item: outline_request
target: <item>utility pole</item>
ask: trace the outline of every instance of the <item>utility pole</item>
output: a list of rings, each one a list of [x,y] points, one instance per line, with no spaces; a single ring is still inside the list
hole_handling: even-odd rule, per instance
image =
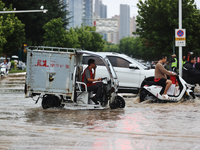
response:
[[[179,74],[182,78],[182,46],[179,46]],[[182,0],[179,0],[179,29],[182,29]]]

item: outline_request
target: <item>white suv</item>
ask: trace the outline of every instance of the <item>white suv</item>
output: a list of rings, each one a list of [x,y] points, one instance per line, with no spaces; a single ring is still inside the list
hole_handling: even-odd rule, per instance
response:
[[[140,63],[136,61],[132,58],[126,55],[117,53],[109,52],[96,52],[98,53],[106,55],[110,61],[117,75],[117,77],[119,81],[119,85],[118,92],[123,93],[133,93],[137,94],[138,93],[140,88],[141,88],[142,83],[145,78],[153,78],[155,70],[153,69],[149,69]],[[97,66],[96,74],[96,78],[109,76],[107,75],[105,66],[103,66],[103,62],[99,58],[92,56],[87,55],[83,55],[83,59],[84,69],[87,67],[87,63],[89,59],[94,59]]]

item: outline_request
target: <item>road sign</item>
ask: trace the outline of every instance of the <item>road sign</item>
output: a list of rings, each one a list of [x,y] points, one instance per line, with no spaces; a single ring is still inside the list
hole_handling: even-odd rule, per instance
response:
[[[183,47],[181,46],[186,46],[186,29],[175,29],[175,46],[179,47],[179,46]]]

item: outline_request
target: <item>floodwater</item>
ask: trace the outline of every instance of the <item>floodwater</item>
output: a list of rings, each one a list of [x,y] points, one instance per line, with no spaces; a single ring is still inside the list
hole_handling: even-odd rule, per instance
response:
[[[43,110],[41,106],[41,101],[39,101],[37,105],[31,98],[24,98],[23,89],[24,91],[24,76],[16,76],[12,75],[0,81],[0,149],[3,150],[9,149],[10,150],[73,150],[154,150],[168,150],[172,149],[195,150],[200,150],[200,99],[196,98],[193,102],[192,100],[182,103],[159,104],[145,103],[138,103],[138,98],[136,97],[125,98],[126,102],[126,107],[123,109],[109,110],[111,109],[101,110],[79,110],[53,109]]]

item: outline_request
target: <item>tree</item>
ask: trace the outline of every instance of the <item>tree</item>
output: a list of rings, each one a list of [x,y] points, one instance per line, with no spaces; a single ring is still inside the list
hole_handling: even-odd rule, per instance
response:
[[[76,48],[80,48],[79,40],[78,39],[78,35],[72,28],[68,31],[67,32],[63,26],[64,23],[63,23],[61,18],[57,18],[59,19],[53,19],[44,25],[43,28],[45,30],[44,39],[45,39],[44,44],[48,46],[61,47]]]
[[[150,60],[155,59],[155,57],[152,53],[152,52],[149,48],[144,46],[142,43],[143,43],[143,39],[139,37],[125,37],[120,40],[119,48],[119,52],[131,56],[135,58],[141,58],[146,60]]]
[[[136,30],[136,34],[140,35],[140,36],[143,40],[145,46],[150,47],[155,56],[159,55],[163,53],[167,54],[172,53],[173,37],[175,33],[175,29],[179,28],[178,27],[178,0],[170,0],[172,1],[166,0],[159,1],[157,0],[145,0],[144,2],[140,0],[138,4],[137,5],[139,9],[138,14],[139,12],[139,15],[136,20],[138,23],[139,28]],[[182,16],[183,20],[182,23],[183,23],[182,27],[186,29],[186,48],[183,48],[185,52],[190,50],[190,51],[194,49],[199,48],[200,44],[200,16],[197,9],[196,10],[196,5],[194,4],[194,0],[183,0],[182,3],[182,8],[183,12]]]
[[[104,49],[103,51],[106,52],[119,52],[119,44],[115,44],[107,42],[105,42]]]
[[[75,30],[75,31],[78,35],[78,41],[79,39],[81,49],[85,49],[88,50],[92,45],[91,41],[92,35],[90,31],[91,31],[89,27],[87,26],[83,27],[83,24],[81,28],[76,27]]]
[[[4,29],[3,24],[3,16],[0,16],[0,53],[3,49],[3,47],[5,44],[7,42],[3,32],[3,27]],[[1,3],[1,2],[0,1],[0,3]]]
[[[49,46],[62,47],[64,46],[65,33],[66,35],[67,31],[63,28],[63,23],[61,18],[57,18],[59,19],[53,19],[46,23],[43,27],[44,31],[45,29],[44,40],[45,38],[44,44]]]
[[[91,43],[90,41],[91,45],[88,49],[88,50],[92,51],[99,52],[103,51],[105,42],[102,37],[104,37],[98,33],[94,32],[90,33],[92,34]]]
[[[0,45],[0,52],[5,54],[10,55],[15,51],[18,50],[18,49],[25,40],[24,24],[22,24],[20,20],[14,15],[16,14],[0,14],[0,31],[1,41],[2,41]],[[3,4],[0,0],[0,10],[3,10],[4,6],[4,2]],[[9,9],[5,8],[7,10],[12,10],[12,5],[10,5]]]
[[[65,17],[69,14],[68,12],[65,8],[65,5],[62,4],[60,0],[25,0],[27,1],[21,0],[3,0],[5,3],[7,7],[11,4],[13,4],[13,7],[17,9],[18,10],[38,10],[43,5],[46,10],[47,8],[48,12],[46,14],[40,13],[26,13],[16,14],[19,19],[27,26],[25,26],[26,38],[27,39],[26,41],[28,45],[42,45],[43,43],[43,41],[44,31],[42,27],[49,21],[54,18],[57,18],[62,17],[63,27],[67,25],[68,23],[68,19],[70,19]]]
[[[67,33],[65,36],[64,45],[64,47],[75,48],[81,48],[80,42],[78,38],[78,33],[76,32],[71,28]]]
[[[85,49],[91,51],[103,51],[104,45],[104,41],[99,33],[95,33],[95,27],[91,27],[87,26],[79,28],[78,27],[74,29],[72,29],[72,28],[68,31],[67,32],[63,26],[63,23],[61,18],[57,18],[59,19],[53,19],[44,25],[43,28],[45,30],[44,39],[44,44],[48,46],[55,46],[73,48],[78,48]]]

